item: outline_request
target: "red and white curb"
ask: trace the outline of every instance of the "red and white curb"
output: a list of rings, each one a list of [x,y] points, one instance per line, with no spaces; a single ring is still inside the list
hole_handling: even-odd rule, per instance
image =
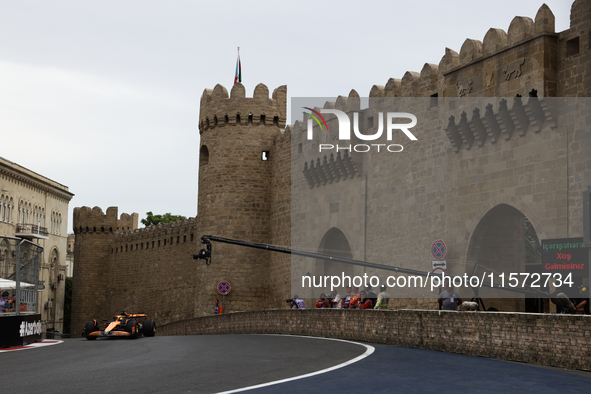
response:
[[[4,352],[8,352],[15,351],[31,349],[48,346],[55,345],[62,343],[64,342],[60,340],[42,340],[44,341],[29,344],[25,346],[19,346],[7,348],[0,349],[0,353]]]

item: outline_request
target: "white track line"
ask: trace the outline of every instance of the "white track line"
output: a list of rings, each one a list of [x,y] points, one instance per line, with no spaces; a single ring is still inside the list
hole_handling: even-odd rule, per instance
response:
[[[30,343],[30,344],[18,347],[10,348],[0,349],[0,353],[4,352],[8,352],[33,349],[46,346],[50,346],[60,344],[64,342],[60,340],[42,340],[44,341],[34,343]]]
[[[314,372],[294,377],[279,380],[246,387],[217,393],[218,394],[225,394],[236,393],[269,386],[306,378],[336,370],[357,362],[371,355],[376,350],[373,346],[351,341],[339,339],[303,336],[292,335],[270,334],[260,334],[263,335],[270,335],[316,339],[320,339],[337,341],[359,345],[365,347],[366,351],[361,355],[355,358],[335,366]]]

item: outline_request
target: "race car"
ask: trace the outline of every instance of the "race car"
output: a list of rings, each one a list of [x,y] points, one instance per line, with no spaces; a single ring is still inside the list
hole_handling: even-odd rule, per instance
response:
[[[110,323],[106,318],[103,329],[100,328],[96,320],[88,321],[86,324],[82,334],[87,340],[94,340],[99,337],[122,337],[136,339],[141,336],[152,337],[155,335],[156,325],[154,321],[150,319],[147,314],[129,314],[124,310],[119,315],[115,315]],[[137,319],[143,319],[140,324]]]

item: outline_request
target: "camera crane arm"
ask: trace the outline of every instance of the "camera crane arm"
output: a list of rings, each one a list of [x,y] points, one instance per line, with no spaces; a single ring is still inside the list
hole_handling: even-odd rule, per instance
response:
[[[317,253],[301,251],[278,247],[272,245],[225,238],[212,235],[205,235],[201,237],[201,242],[206,245],[206,249],[201,249],[199,254],[192,255],[194,259],[204,259],[208,265],[211,263],[211,254],[212,250],[211,241],[224,243],[282,253],[295,255],[328,261],[332,261],[371,268],[413,275],[442,277],[441,273],[435,273],[379,264],[357,260],[325,255]],[[483,286],[497,289],[527,294],[533,294],[539,297],[548,297],[547,293],[530,287],[522,288],[503,287],[497,284],[491,283],[482,283]],[[478,290],[475,290],[476,295]]]
[[[208,265],[211,259],[211,245],[210,241],[225,243],[253,248],[260,249],[312,258],[338,262],[372,268],[398,272],[408,274],[426,276],[438,276],[442,275],[416,270],[373,263],[369,262],[326,255],[311,252],[299,251],[266,244],[231,239],[220,237],[213,235],[205,235],[201,237],[201,242],[206,245],[206,249],[201,249],[198,255],[193,255],[193,259],[205,259]]]

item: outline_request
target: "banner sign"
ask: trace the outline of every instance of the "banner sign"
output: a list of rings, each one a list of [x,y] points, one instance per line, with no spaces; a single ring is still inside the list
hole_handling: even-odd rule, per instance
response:
[[[22,346],[42,340],[42,331],[41,314],[32,314],[30,315],[22,315],[0,316],[0,347],[5,347]]]

